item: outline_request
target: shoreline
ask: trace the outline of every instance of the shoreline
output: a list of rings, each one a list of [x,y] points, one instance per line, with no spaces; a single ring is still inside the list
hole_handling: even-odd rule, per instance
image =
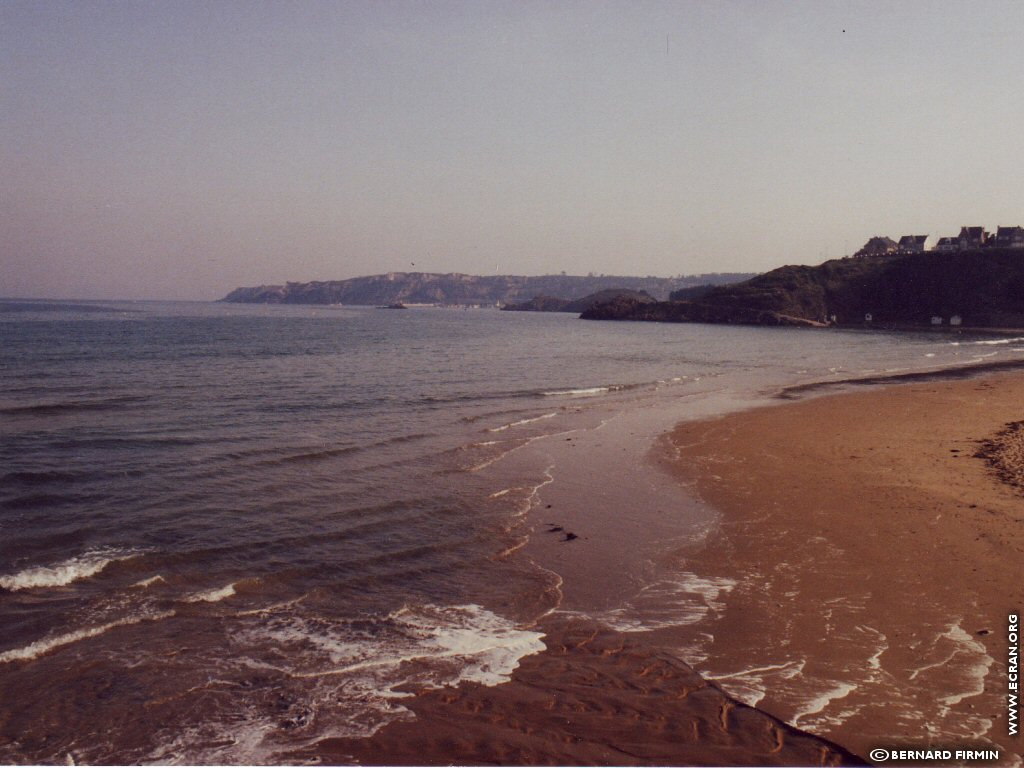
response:
[[[785,400],[797,400],[809,393],[828,392],[828,390],[841,390],[864,386],[872,387],[897,385],[906,383],[970,379],[985,375],[1024,370],[1024,359],[1013,359],[988,362],[974,362],[906,372],[885,373],[874,375],[831,380],[820,380],[787,386],[777,392],[774,397]]]
[[[801,517],[808,494],[798,488],[821,468],[822,432],[834,432],[840,444],[823,449],[835,473],[816,490],[843,497],[839,512],[871,496],[843,467],[855,459],[829,418],[841,417],[868,431],[869,443],[884,442],[896,421],[893,413],[866,418],[876,400],[899,412],[915,401],[921,416],[950,407],[933,399],[942,388],[962,389],[960,400],[992,391],[992,378],[1018,382],[997,414],[979,413],[986,425],[957,438],[956,454],[940,446],[939,458],[976,465],[966,487],[985,486],[1011,508],[1017,502],[969,448],[1018,418],[1014,403],[1024,402],[1024,377],[1012,374],[1024,361],[1004,361],[790,386],[739,409],[682,422],[650,448],[644,463],[660,466],[668,481],[718,517],[699,541],[651,548],[679,523],[663,487],[651,491],[666,504],[636,510],[592,484],[611,468],[584,461],[570,487],[547,486],[529,514],[530,537],[521,555],[565,577],[562,605],[530,627],[543,632],[546,650],[523,658],[508,683],[420,691],[400,703],[416,717],[391,723],[367,739],[329,741],[315,751],[330,761],[369,764],[864,764],[863,756],[878,745],[990,747],[994,742],[1006,753],[1006,739],[980,737],[992,722],[998,728],[1000,658],[1000,615],[1024,602],[1020,593],[1004,609],[968,612],[957,600],[956,558],[945,572],[935,564],[914,587],[907,575],[940,546],[922,536],[919,547],[875,573],[868,551],[844,552],[843,537],[870,539],[871,516],[850,527],[819,509],[813,534]],[[704,614],[666,625],[631,628],[622,620],[623,588],[667,564],[696,576],[699,583],[685,586]],[[886,542],[899,542],[918,527],[933,536],[944,513],[917,520],[883,520]],[[930,505],[914,498],[923,490],[908,482],[878,508],[918,515]],[[898,582],[921,604],[914,619],[907,619],[903,598],[879,605],[874,592],[889,589]],[[607,555],[615,571],[640,555],[651,559],[641,573],[600,574]],[[571,454],[586,447],[567,435],[552,442],[546,456]],[[620,451],[635,454],[638,442],[621,436],[601,448],[606,459]],[[779,447],[765,442],[765,429],[796,453],[788,469],[779,465]],[[581,535],[568,544],[546,529],[556,521]],[[942,546],[952,547],[965,537],[961,525],[941,536]],[[891,435],[887,447],[908,458],[913,451]],[[780,482],[796,494],[780,498],[771,491]],[[969,546],[965,556],[984,563],[987,555]],[[611,585],[612,593],[597,594],[590,583]],[[664,713],[689,729],[667,728]],[[653,687],[649,670],[661,670]],[[988,688],[978,686],[982,667]],[[879,446],[858,448],[867,456]],[[947,480],[948,467],[933,484]]]
[[[294,753],[297,760],[318,756],[331,762],[367,765],[669,765],[860,766],[868,763],[840,745],[798,729],[761,710],[743,704],[700,675],[668,649],[593,621],[553,616],[539,622],[547,649],[524,658],[507,683],[492,687],[471,683],[452,688],[422,690],[405,702],[415,718],[390,723],[369,738],[330,740],[317,746],[314,754]]]
[[[678,477],[723,516],[716,534],[689,561],[701,575],[733,580],[736,585],[721,598],[726,610],[711,621],[714,638],[698,670],[732,694],[794,725],[833,740],[861,755],[878,746],[954,744],[1001,747],[1006,762],[1021,746],[1006,734],[1006,618],[1024,604],[1018,565],[1024,549],[1024,504],[1018,491],[998,480],[975,450],[1024,411],[1024,377],[1005,371],[1022,365],[1010,362],[791,387],[777,394],[784,400],[826,388],[885,383],[891,386],[804,399],[697,422],[682,422],[670,434]]]
[[[519,628],[542,632],[545,649],[521,658],[507,682],[491,686],[465,682],[454,688],[409,690],[415,695],[394,702],[413,714],[389,723],[368,738],[332,739],[317,746],[312,754],[332,763],[411,764],[798,765],[865,765],[863,758],[837,744],[794,727],[727,694],[720,685],[697,674],[689,659],[699,617],[708,610],[704,602],[716,587],[681,569],[689,552],[701,547],[716,515],[678,483],[661,456],[661,437],[679,410],[633,406],[536,442],[530,452],[516,453],[502,469],[514,475],[536,475],[530,509],[522,523],[526,540],[496,557],[515,557],[557,577],[558,604]],[[702,418],[722,412],[723,400],[699,395],[688,406]],[[763,394],[754,400],[729,398],[733,408],[771,402]],[[296,753],[296,761],[312,755]]]

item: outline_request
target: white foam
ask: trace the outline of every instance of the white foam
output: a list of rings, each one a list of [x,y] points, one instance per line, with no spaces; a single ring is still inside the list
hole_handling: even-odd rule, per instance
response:
[[[469,662],[458,674],[457,680],[444,683],[449,685],[464,681],[476,682],[486,686],[494,686],[508,681],[522,657],[544,651],[543,633],[518,629],[510,622],[476,605],[455,606],[443,613],[450,621],[439,626],[433,625],[433,616],[405,609],[394,616],[434,636],[430,643],[440,648],[440,656],[458,658]]]
[[[972,704],[960,707],[962,701],[985,694],[985,681],[995,662],[982,642],[965,631],[959,618],[915,649],[924,663],[911,672],[909,680],[924,679],[918,684],[929,690],[936,686],[947,695],[933,699],[937,710],[929,716],[928,728],[949,737],[976,739],[982,737],[992,729],[994,721],[980,713],[985,710]]]
[[[676,626],[685,626],[697,623],[712,613],[719,614],[724,610],[724,596],[738,583],[732,579],[719,577],[705,578],[690,572],[683,572],[647,585],[621,607],[595,617],[618,631],[627,632],[640,632]]]
[[[801,719],[821,713],[834,701],[844,698],[857,689],[856,685],[843,682],[839,682],[821,694],[813,698],[802,708],[795,713],[791,722],[793,726],[798,727]]]
[[[26,569],[16,574],[0,576],[0,587],[12,591],[65,586],[79,580],[91,577],[101,572],[111,563],[136,557],[141,553],[107,549],[87,552],[51,566],[38,566]]]
[[[10,650],[0,653],[0,663],[7,663],[16,661],[31,660],[60,647],[97,636],[117,627],[136,624],[146,621],[152,621],[170,617],[174,615],[173,610],[156,614],[130,617],[115,621],[99,626],[86,628],[36,641],[24,647]]]
[[[867,662],[870,669],[876,672],[880,672],[882,668],[881,661],[881,657],[889,648],[886,635],[875,628],[864,625],[861,625],[856,628],[864,633],[873,635],[877,640],[877,650],[868,658]]]
[[[772,678],[783,680],[789,680],[801,674],[806,664],[806,660],[798,660],[749,668],[733,672],[719,673],[700,671],[703,677],[718,682],[729,695],[751,706],[756,706],[763,699],[771,685],[768,681]]]
[[[232,636],[231,663],[280,674],[300,691],[306,718],[282,740],[279,725],[281,712],[260,702],[256,688],[253,700],[242,699],[235,710],[245,713],[226,722],[208,719],[194,725],[177,726],[161,738],[164,745],[151,757],[159,762],[178,759],[191,764],[214,763],[284,763],[298,746],[336,737],[366,737],[391,721],[414,717],[401,703],[415,688],[436,688],[468,682],[491,686],[507,682],[523,657],[543,650],[542,634],[519,626],[477,605],[435,606],[407,606],[388,615],[355,619],[331,619],[320,613],[305,614],[300,606],[250,617]],[[195,751],[195,742],[215,745]],[[171,744],[181,744],[181,753],[174,753]],[[192,740],[181,738],[187,731]]]
[[[988,340],[981,340],[970,342],[970,344],[977,345],[993,346],[1000,345],[1007,345],[1024,341],[1024,337],[1016,337],[1011,338]]]
[[[416,675],[419,685],[436,687],[469,681],[491,686],[508,681],[520,658],[543,650],[542,633],[518,628],[515,624],[475,604],[443,607],[431,605],[403,608],[387,616],[371,635],[355,633],[344,623],[331,624],[302,618],[278,619],[239,635],[240,639],[264,645],[269,642],[295,662],[295,668],[289,673],[296,677],[357,676],[366,671],[374,672],[373,687],[378,693],[396,694],[395,688],[409,682],[409,670],[399,669],[413,661],[427,666],[427,675]]]
[[[145,588],[156,584],[165,582],[164,578],[159,574],[152,577],[138,581],[132,585],[134,587]]]
[[[535,417],[521,420],[496,427],[487,429],[488,432],[500,432],[515,427],[554,417],[558,415],[557,412],[550,413]]]
[[[612,391],[613,387],[595,387],[575,389],[548,391],[541,393],[545,396],[592,396],[605,393]]]
[[[984,693],[985,687],[985,679],[994,661],[988,654],[985,645],[967,633],[957,622],[949,628],[943,635],[958,645],[958,653],[966,654],[970,659],[965,666],[967,688],[958,693],[954,693],[939,700],[947,707],[951,707],[964,700]]]
[[[186,602],[218,602],[235,594],[235,587],[237,582],[229,584],[217,589],[213,589],[193,594],[186,598]]]

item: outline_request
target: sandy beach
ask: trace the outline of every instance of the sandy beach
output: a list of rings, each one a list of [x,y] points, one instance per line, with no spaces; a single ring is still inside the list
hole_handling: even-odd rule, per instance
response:
[[[838,746],[802,732],[758,710],[731,699],[672,654],[624,633],[607,630],[591,622],[554,620],[542,623],[547,651],[525,658],[508,683],[493,688],[469,683],[453,688],[423,691],[403,702],[416,718],[390,724],[370,739],[340,740],[317,747],[319,756],[331,762],[383,765],[863,765],[860,759]]]
[[[421,691],[402,701],[416,716],[387,726],[370,739],[334,741],[319,753],[335,761],[369,764],[557,764],[826,765],[861,764],[875,747],[1000,749],[1000,765],[1018,765],[1019,739],[1006,734],[1007,617],[1024,605],[1019,563],[1024,547],[1024,503],[1013,468],[1021,453],[1020,433],[1005,426],[1021,418],[1024,377],[1010,372],[963,380],[957,371],[951,377],[836,393],[679,425],[661,441],[673,473],[722,515],[703,545],[685,552],[686,568],[724,587],[715,599],[725,604],[695,624],[651,633],[620,632],[560,610],[539,623],[548,650],[524,659],[507,684]],[[694,670],[680,659],[680,644],[699,637],[703,643]],[[544,531],[547,508],[535,519],[535,554],[554,549]],[[562,554],[564,567],[585,580],[593,574]],[[608,538],[628,544],[610,523]]]
[[[734,579],[701,671],[734,694],[789,723],[827,737],[864,756],[873,748],[897,745],[1000,746],[1004,764],[1017,764],[1020,738],[1007,736],[1007,619],[1024,605],[1020,563],[1024,547],[1024,496],[1010,481],[1019,479],[1019,434],[1004,435],[997,446],[987,444],[1024,414],[1024,376],[1006,373],[959,381],[935,380],[833,395],[681,425],[671,434],[679,476],[723,514],[719,530],[690,562],[695,571]],[[1002,447],[1003,466],[976,454]]]

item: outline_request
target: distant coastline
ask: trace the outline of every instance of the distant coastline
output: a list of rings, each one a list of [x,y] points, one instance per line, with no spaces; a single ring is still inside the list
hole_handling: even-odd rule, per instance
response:
[[[713,273],[675,277],[591,275],[582,276],[561,274],[536,276],[497,275],[483,276],[456,273],[391,272],[335,281],[289,282],[285,284],[236,288],[220,301],[231,303],[287,304],[378,306],[400,303],[408,305],[418,304],[497,307],[531,300],[539,296],[553,296],[570,301],[608,289],[628,289],[649,294],[652,298],[666,300],[675,291],[702,286],[736,283],[753,277],[755,273]]]

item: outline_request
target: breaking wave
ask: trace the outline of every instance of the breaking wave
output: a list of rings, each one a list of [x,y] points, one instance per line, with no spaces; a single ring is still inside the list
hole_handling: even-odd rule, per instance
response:
[[[129,617],[93,627],[85,628],[62,634],[41,639],[20,648],[13,649],[0,653],[0,663],[6,663],[31,660],[63,646],[101,635],[116,627],[137,624],[146,621],[153,621],[174,616],[173,610],[154,614]]]
[[[79,555],[51,566],[37,566],[26,569],[15,574],[0,576],[0,587],[9,591],[14,591],[65,586],[79,580],[91,577],[99,573],[112,563],[137,557],[140,553],[108,549],[101,549]]]

